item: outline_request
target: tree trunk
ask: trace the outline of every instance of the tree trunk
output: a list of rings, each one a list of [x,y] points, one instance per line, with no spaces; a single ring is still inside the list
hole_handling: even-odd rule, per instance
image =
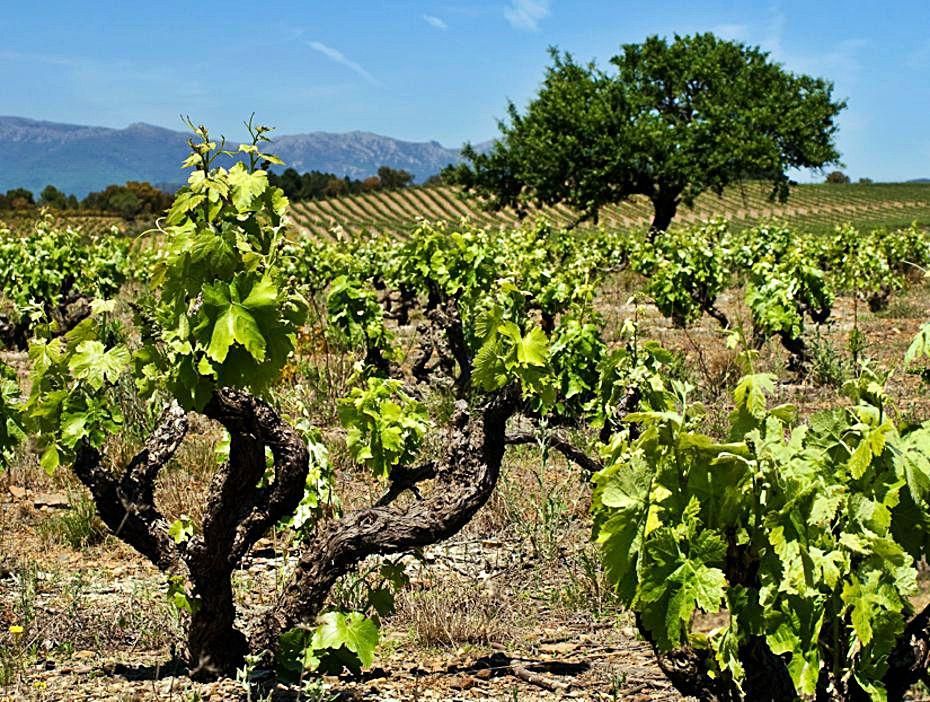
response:
[[[742,684],[744,696],[740,694],[728,676],[722,674],[712,678],[708,674],[711,653],[704,650],[697,650],[686,647],[669,652],[660,652],[637,615],[637,625],[642,635],[653,647],[659,666],[680,693],[708,702],[727,702],[740,699],[778,702],[798,699],[783,658],[773,654],[762,637],[753,637],[740,647],[740,657],[746,676]],[[919,682],[930,683],[930,605],[910,620],[888,659],[889,667],[882,681],[885,686],[889,702],[902,702],[911,688]],[[828,672],[822,670],[815,698],[819,702],[867,702],[870,696],[852,679],[836,681]]]
[[[678,194],[669,194],[661,192],[651,198],[654,209],[654,215],[650,230],[650,238],[654,239],[655,235],[667,231],[676,213],[679,202]]]
[[[685,696],[697,698],[703,702],[736,702],[743,699],[761,702],[786,702],[796,699],[795,690],[784,660],[771,652],[763,638],[754,636],[740,646],[739,657],[745,671],[745,678],[742,682],[743,695],[727,673],[711,676],[707,673],[714,668],[713,655],[709,650],[695,649],[687,646],[666,652],[659,649],[651,635],[637,614],[637,626],[643,637],[653,648],[659,667],[677,690]]]
[[[427,364],[434,353],[438,356],[437,364],[439,369],[449,378],[453,380],[456,398],[466,397],[471,387],[472,361],[465,338],[456,300],[438,294],[434,306],[427,309],[425,315],[430,325],[417,328],[428,329],[429,340],[421,344],[421,348],[414,361],[412,373],[420,383],[428,379]]]
[[[930,667],[930,606],[927,606],[908,623],[889,657],[889,668],[884,677],[889,702],[896,702],[903,699],[910,688],[920,681],[930,685],[930,676],[927,671]]]
[[[254,498],[255,487],[263,475],[265,466],[264,445],[251,436],[231,433],[229,461],[217,471],[212,482],[201,535],[192,541],[186,555],[192,583],[195,609],[188,634],[188,651],[192,677],[206,679],[222,676],[233,676],[242,665],[247,648],[245,636],[235,628],[235,610],[231,581],[232,572],[239,562],[233,558],[233,545],[238,527]],[[210,407],[207,413],[220,416]]]
[[[119,478],[109,468],[100,452],[86,443],[79,444],[72,468],[76,476],[90,491],[100,518],[113,534],[147,558],[163,572],[172,573],[180,567],[180,551],[168,533],[170,525],[156,507],[153,494],[154,484],[161,469],[174,455],[186,434],[188,426],[186,415],[177,404],[172,404],[164,412],[157,427],[147,439],[142,449],[127,465]]]
[[[551,312],[543,310],[540,314],[540,322],[543,333],[544,332],[548,335],[552,334],[555,328],[555,315]]]
[[[725,330],[730,328],[730,323],[725,313],[714,305],[711,304],[704,307],[705,312],[719,323],[721,327]]]

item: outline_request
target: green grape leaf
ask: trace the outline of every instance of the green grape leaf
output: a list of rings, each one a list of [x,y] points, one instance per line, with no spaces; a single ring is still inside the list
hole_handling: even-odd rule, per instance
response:
[[[44,471],[50,476],[54,474],[61,462],[59,449],[54,443],[50,443],[43,451],[40,458],[40,464]]]
[[[268,188],[267,174],[263,171],[249,172],[244,163],[237,163],[228,171],[228,181],[231,189],[233,204],[239,212],[248,211],[252,205],[254,200]]]
[[[251,310],[259,310],[272,307],[278,303],[278,289],[274,282],[270,279],[266,277],[261,279],[253,285],[247,296],[241,303],[243,306]]]
[[[905,363],[911,363],[920,356],[930,356],[930,323],[926,323],[920,329],[918,333],[913,340],[906,351],[905,358]]]
[[[333,611],[322,615],[313,638],[313,648],[317,650],[328,649],[338,649],[343,646],[357,655],[363,666],[367,667],[372,664],[375,650],[379,640],[379,631],[377,625],[370,619],[363,614],[358,612],[345,613]]]
[[[237,303],[231,303],[222,312],[215,322],[207,351],[209,357],[218,363],[222,363],[226,360],[230,347],[236,342],[243,346],[256,361],[261,362],[265,359],[266,341],[261,332],[255,319],[249,311]]]
[[[548,351],[548,340],[545,334],[541,329],[534,327],[524,336],[517,342],[517,358],[520,363],[530,366],[545,366],[547,361]]]
[[[192,520],[186,515],[181,515],[181,517],[173,522],[170,526],[167,534],[174,540],[176,544],[180,544],[189,540],[194,534],[194,526]]]
[[[85,340],[78,345],[69,362],[69,368],[75,378],[85,380],[93,389],[98,390],[102,388],[105,382],[115,383],[119,376],[127,370],[130,364],[131,358],[129,351],[124,346],[119,346],[106,350],[102,342],[95,340]]]

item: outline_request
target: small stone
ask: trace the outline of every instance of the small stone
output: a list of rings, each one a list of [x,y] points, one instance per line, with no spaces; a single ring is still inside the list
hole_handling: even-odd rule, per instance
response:
[[[451,687],[454,689],[463,690],[467,690],[475,685],[475,680],[470,676],[464,675],[460,676],[451,683]]]
[[[39,493],[33,497],[33,506],[37,508],[59,509],[70,508],[70,503],[67,497],[61,494],[45,493]]]

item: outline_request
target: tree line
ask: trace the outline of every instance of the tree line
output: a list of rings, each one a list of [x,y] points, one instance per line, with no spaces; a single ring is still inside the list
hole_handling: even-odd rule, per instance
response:
[[[301,174],[293,168],[288,168],[279,175],[272,172],[268,174],[269,183],[273,186],[280,187],[291,201],[311,200],[385,190],[395,190],[409,187],[413,182],[414,176],[410,172],[381,165],[375,175],[362,179],[352,179],[348,176],[340,177],[332,173],[314,170]]]
[[[106,212],[118,215],[128,220],[160,214],[171,206],[174,196],[147,182],[130,181],[122,185],[112,184],[100,191],[90,193],[80,200],[73,194],[68,195],[52,185],[47,185],[36,198],[32,192],[24,188],[9,189],[5,194],[0,194],[0,210],[25,210],[38,206],[64,210]]]
[[[128,220],[158,215],[172,206],[173,194],[145,181],[129,181],[123,185],[112,184],[100,191],[90,193],[80,200],[73,194],[66,194],[53,185],[47,185],[36,198],[33,192],[25,188],[15,188],[0,194],[0,211],[23,210],[38,206],[64,210],[106,212],[118,215]],[[269,171],[268,176],[269,183],[282,189],[287,197],[294,201],[317,199],[385,190],[396,190],[410,186],[414,179],[413,174],[405,170],[381,166],[375,175],[362,179],[353,179],[326,172],[314,170],[302,174],[289,167],[279,175]]]

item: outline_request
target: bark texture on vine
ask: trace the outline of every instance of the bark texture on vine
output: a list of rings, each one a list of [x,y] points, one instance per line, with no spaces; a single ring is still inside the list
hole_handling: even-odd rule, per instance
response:
[[[78,449],[74,471],[92,494],[100,516],[114,534],[151,560],[162,571],[173,576],[186,576],[191,584],[191,596],[195,604],[188,633],[188,656],[193,676],[204,678],[235,674],[248,650],[245,636],[236,629],[231,576],[253,544],[273,525],[294,511],[302,498],[310,461],[304,440],[263,401],[245,392],[228,388],[216,391],[202,412],[224,426],[230,435],[230,458],[216,471],[210,486],[201,527],[191,539],[179,544],[168,534],[170,525],[155,505],[154,490],[159,473],[175,454],[188,429],[188,417],[176,403],[168,407],[141,451],[127,464],[118,477],[109,469],[100,451],[85,445]],[[267,486],[258,486],[265,471],[265,446],[274,456],[274,476]]]
[[[230,434],[230,458],[220,467],[214,476],[207,499],[201,531],[191,539],[184,554],[198,606],[192,614],[188,637],[188,651],[194,674],[199,677],[235,674],[248,650],[246,637],[235,626],[235,610],[232,593],[232,574],[252,546],[272,526],[295,510],[303,496],[309,465],[309,457],[305,441],[266,403],[245,392],[226,388],[215,392],[203,413],[221,424]],[[265,446],[273,455],[274,477],[266,487],[258,486],[265,471]]]
[[[558,432],[547,433],[541,437],[534,431],[519,430],[507,434],[505,440],[508,445],[540,445],[554,450],[560,453],[569,461],[575,464],[584,471],[585,475],[589,478],[604,467],[601,461],[573,445],[568,439]]]
[[[411,373],[417,382],[428,382],[432,374],[438,369],[447,377],[452,379],[457,397],[461,398],[466,397],[471,388],[472,360],[466,341],[457,301],[442,294],[435,292],[436,298],[425,310],[425,320],[417,325],[417,335],[421,340],[420,345],[414,357]]]
[[[921,681],[930,686],[930,633],[930,604],[909,621],[889,657],[889,668],[883,679],[890,701],[902,700],[909,689]]]
[[[112,533],[143,555],[164,572],[173,572],[178,566],[180,553],[174,541],[168,534],[169,524],[156,506],[154,500],[154,486],[159,472],[175,454],[187,432],[188,424],[186,413],[174,402],[163,413],[156,428],[145,442],[142,449],[124,468],[118,477],[109,469],[100,451],[84,443],[78,446],[73,469],[78,478],[90,491],[100,517]]]
[[[505,425],[518,406],[519,392],[514,388],[508,388],[482,406],[470,409],[464,401],[457,402],[443,456],[430,471],[434,485],[422,498],[405,507],[398,506],[393,499],[383,499],[377,505],[347,514],[340,519],[324,525],[313,538],[303,545],[296,569],[278,602],[269,610],[254,637],[253,649],[271,651],[275,649],[280,634],[298,624],[313,622],[324,606],[326,598],[338,578],[349,572],[368,556],[397,553],[439,542],[457,533],[487,501],[496,485],[505,448]]]

